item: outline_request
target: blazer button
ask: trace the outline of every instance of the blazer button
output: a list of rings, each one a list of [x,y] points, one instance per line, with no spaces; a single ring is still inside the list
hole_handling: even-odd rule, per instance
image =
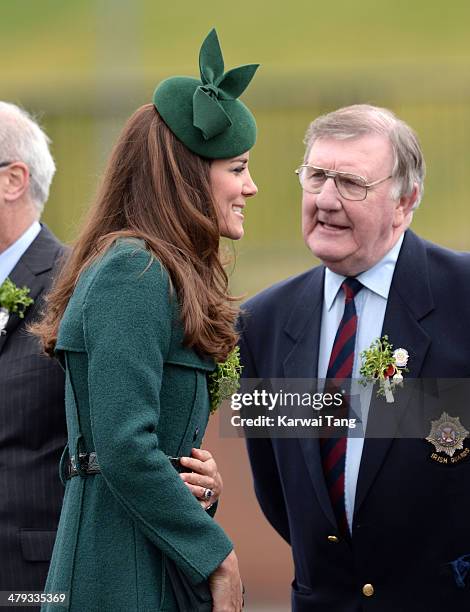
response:
[[[329,535],[327,538],[328,542],[333,543],[337,543],[339,542],[339,538],[338,537],[333,535]]]
[[[197,438],[199,434],[199,427],[196,427],[196,428],[193,435],[193,442],[196,441]]]
[[[374,593],[374,588],[372,584],[367,583],[362,587],[362,591],[365,596],[368,597],[372,596]]]

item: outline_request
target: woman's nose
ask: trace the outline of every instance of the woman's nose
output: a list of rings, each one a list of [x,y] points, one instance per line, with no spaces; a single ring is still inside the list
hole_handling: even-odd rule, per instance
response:
[[[256,195],[258,191],[257,185],[254,182],[248,170],[247,172],[247,180],[244,185],[243,188],[243,195],[247,197],[252,197]]]

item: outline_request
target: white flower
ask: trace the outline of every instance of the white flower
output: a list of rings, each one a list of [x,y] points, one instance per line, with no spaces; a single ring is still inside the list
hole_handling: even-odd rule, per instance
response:
[[[409,357],[409,355],[406,349],[402,348],[399,348],[394,351],[393,356],[395,360],[397,368],[398,367],[406,367]]]
[[[393,379],[392,379],[395,384],[401,384],[403,381],[403,377],[401,373],[397,372],[393,377]]]
[[[9,318],[9,311],[5,308],[1,307],[0,310],[0,331],[4,330],[8,322]]]

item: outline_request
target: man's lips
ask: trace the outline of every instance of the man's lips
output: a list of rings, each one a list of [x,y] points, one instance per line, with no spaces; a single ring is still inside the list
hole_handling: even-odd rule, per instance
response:
[[[350,227],[346,225],[341,225],[318,220],[318,223],[322,228],[327,230],[334,231],[339,231],[343,230],[350,229]]]

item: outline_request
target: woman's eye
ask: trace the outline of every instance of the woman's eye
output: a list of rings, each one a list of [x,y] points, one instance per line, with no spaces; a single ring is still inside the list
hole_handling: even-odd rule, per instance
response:
[[[245,169],[247,167],[243,166],[240,166],[242,167],[237,167],[233,169],[233,172],[237,174],[241,174]]]

